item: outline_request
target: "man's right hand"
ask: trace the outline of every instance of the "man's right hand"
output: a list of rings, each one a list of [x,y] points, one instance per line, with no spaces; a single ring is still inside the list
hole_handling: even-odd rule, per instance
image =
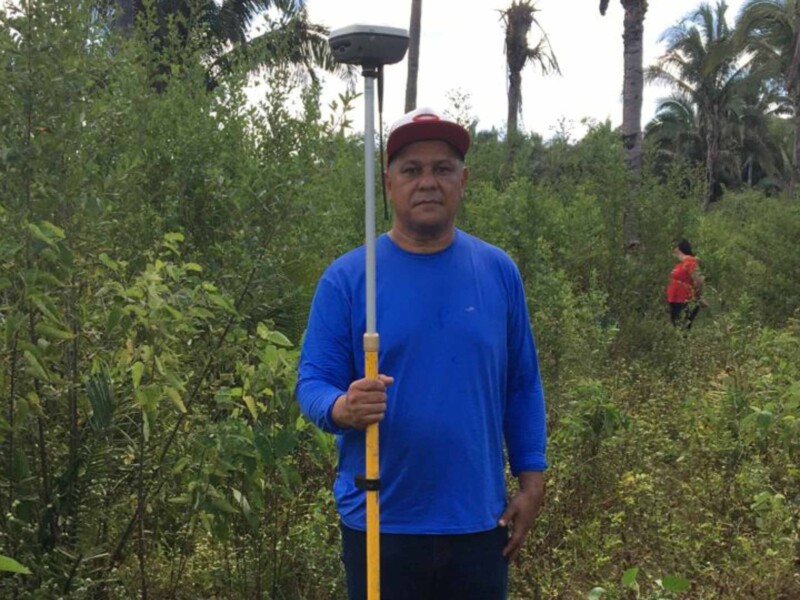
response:
[[[393,383],[394,379],[389,376],[380,374],[377,379],[360,379],[351,383],[346,394],[341,395],[335,402],[331,415],[335,425],[343,429],[347,428],[364,429],[369,425],[376,423],[382,420],[386,412],[387,402],[386,388]]]

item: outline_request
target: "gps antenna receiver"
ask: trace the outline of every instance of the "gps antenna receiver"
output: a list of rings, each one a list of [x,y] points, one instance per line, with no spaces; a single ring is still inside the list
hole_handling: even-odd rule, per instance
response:
[[[357,24],[340,28],[331,32],[329,36],[329,45],[336,61],[347,64],[359,65],[365,68],[375,68],[388,64],[393,64],[402,60],[405,55],[409,41],[407,30],[393,27]]]

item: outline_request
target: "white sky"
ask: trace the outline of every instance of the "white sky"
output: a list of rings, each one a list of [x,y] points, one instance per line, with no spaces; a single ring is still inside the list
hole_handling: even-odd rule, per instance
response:
[[[599,121],[610,118],[613,125],[620,125],[622,116],[623,46],[622,37],[624,11],[619,0],[612,0],[604,17],[599,14],[599,0],[537,0],[537,18],[547,33],[561,68],[562,76],[544,77],[529,65],[523,72],[523,129],[551,137],[563,117],[578,137],[585,131],[580,122],[586,117]],[[448,94],[457,88],[469,95],[473,115],[479,119],[479,129],[504,129],[507,109],[504,33],[498,10],[509,7],[512,0],[423,0],[417,105],[444,110],[449,107]],[[411,0],[306,0],[310,21],[335,28],[358,23],[385,25],[409,29]],[[650,0],[645,22],[645,67],[653,63],[664,52],[657,40],[664,31],[700,5],[700,0]],[[407,65],[405,61],[385,68],[384,122],[390,123],[403,114]],[[643,124],[653,118],[657,100],[669,93],[663,89],[646,85],[643,109]],[[326,77],[325,98],[332,98],[346,87],[344,83]],[[729,0],[728,19],[732,25],[744,0]],[[360,102],[352,116],[357,124],[363,123],[363,106]],[[358,90],[363,91],[363,79],[359,77]],[[532,31],[531,44],[539,40]]]
[[[599,0],[536,0],[537,19],[547,33],[561,68],[562,75],[543,76],[531,66],[525,68],[522,78],[523,113],[520,128],[551,138],[562,120],[576,137],[586,132],[581,122],[585,117],[601,122],[609,118],[614,126],[621,124],[622,113],[623,49],[622,35],[624,11],[619,0],[611,0],[606,16],[599,15]],[[504,33],[499,11],[511,5],[511,0],[422,0],[422,27],[417,104],[443,110],[449,109],[448,95],[457,90],[467,94],[479,129],[505,128],[507,109]],[[411,0],[306,0],[310,20],[333,29],[357,23],[385,25],[407,29],[409,25]],[[644,33],[644,66],[652,65],[663,52],[663,45],[657,42],[662,33],[700,5],[702,0],[649,0]],[[403,114],[408,63],[404,61],[385,67],[384,123],[388,125]],[[646,84],[643,105],[643,125],[653,118],[658,99],[667,95],[669,90]],[[325,76],[324,104],[346,89],[346,84],[335,77]],[[745,0],[728,0],[728,19],[731,26]],[[363,103],[357,102],[352,117],[358,130],[363,130]],[[248,94],[255,101],[263,98],[264,86],[256,85]],[[531,44],[538,42],[538,31],[531,32]],[[358,77],[358,91],[363,91],[363,79]],[[0,0],[9,5],[19,0]]]

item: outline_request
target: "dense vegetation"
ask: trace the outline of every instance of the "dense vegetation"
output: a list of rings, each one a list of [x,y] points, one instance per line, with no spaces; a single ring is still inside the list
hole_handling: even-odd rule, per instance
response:
[[[124,36],[79,2],[40,1],[23,14],[0,13],[0,538],[0,575],[0,597],[37,599],[220,598],[326,599],[342,597],[337,521],[329,491],[335,467],[334,441],[302,420],[292,396],[298,349],[311,292],[323,267],[362,239],[362,146],[358,135],[348,128],[350,99],[341,98],[330,119],[321,117],[317,86],[300,87],[293,65],[277,61],[268,73],[270,90],[257,108],[245,99],[246,78],[233,66],[209,87],[206,36],[163,36],[153,45],[147,28]],[[679,150],[690,137],[653,137],[635,203],[642,245],[625,255],[621,222],[630,187],[619,136],[608,124],[594,124],[584,140],[518,138],[513,162],[497,132],[477,132],[469,161],[472,177],[459,225],[508,250],[523,272],[546,385],[551,436],[548,504],[512,577],[512,598],[800,598],[800,254],[800,204],[763,177],[733,178],[706,212],[709,184],[703,157]],[[663,295],[676,237],[691,238],[702,261],[709,303],[689,335],[669,327]],[[739,156],[734,135],[722,156],[732,165]],[[458,118],[472,121],[462,102]]]

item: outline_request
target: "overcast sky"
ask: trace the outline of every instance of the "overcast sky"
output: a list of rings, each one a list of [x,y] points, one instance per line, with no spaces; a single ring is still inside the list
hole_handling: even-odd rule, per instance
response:
[[[619,0],[612,0],[604,18],[598,13],[599,0],[537,0],[538,19],[548,35],[562,71],[562,76],[544,77],[529,66],[523,73],[523,129],[551,137],[561,119],[573,124],[575,135],[582,135],[581,119],[588,117],[599,122],[609,118],[615,126],[621,122],[622,109],[621,96],[623,73],[623,9]],[[469,95],[473,115],[479,119],[479,129],[504,128],[507,110],[506,73],[503,50],[504,36],[499,10],[509,6],[512,0],[422,0],[422,27],[417,105],[448,109],[448,94],[457,89]],[[333,29],[356,23],[387,25],[408,29],[411,0],[307,0],[309,19]],[[665,30],[700,5],[699,0],[650,0],[645,23],[645,66],[651,64],[664,52],[657,40]],[[384,120],[390,123],[403,113],[407,65],[405,61],[385,68],[385,89]],[[643,116],[645,123],[652,118],[658,99],[668,92],[648,85],[645,90]],[[328,78],[326,98],[345,88],[344,84]],[[728,14],[731,24],[737,15],[743,0],[730,0]],[[363,107],[359,103],[355,119],[358,124],[363,123]],[[363,89],[363,80],[358,78],[359,91]],[[535,31],[531,36],[531,44],[537,41]]]

